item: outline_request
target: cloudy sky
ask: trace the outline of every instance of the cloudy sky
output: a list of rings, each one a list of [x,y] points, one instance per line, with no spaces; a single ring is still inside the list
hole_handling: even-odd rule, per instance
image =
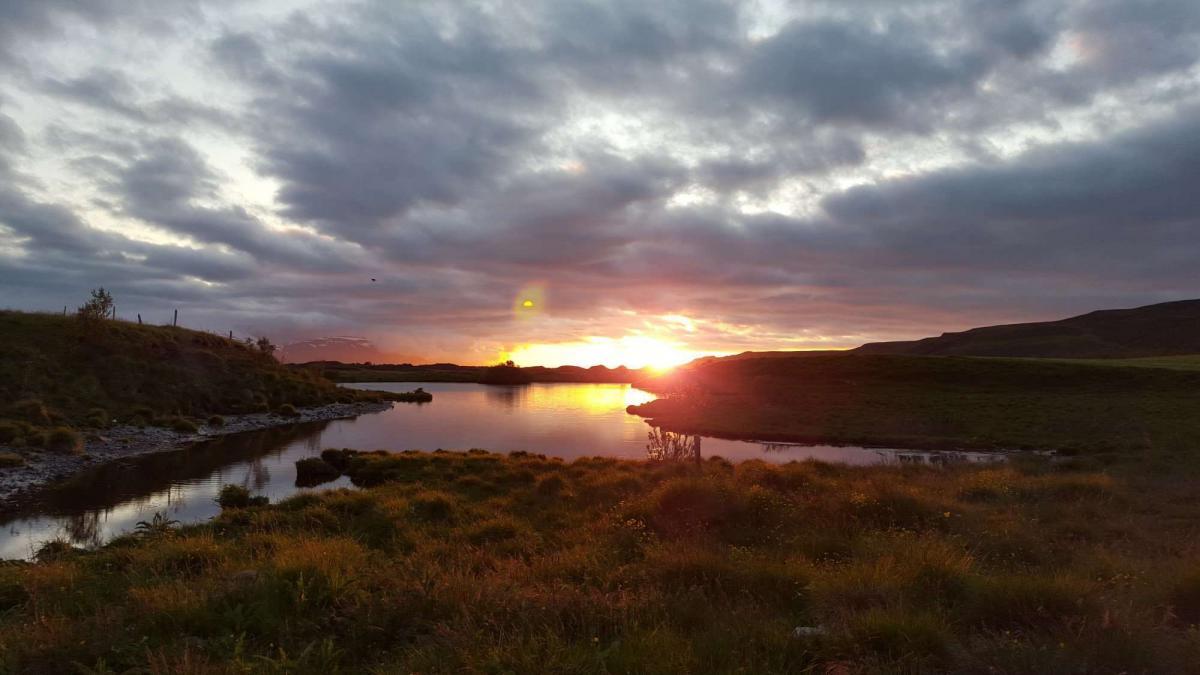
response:
[[[842,347],[1000,322],[1055,318],[1094,309],[1200,296],[1200,4],[1194,0],[937,0],[504,2],[334,2],[133,0],[0,0],[0,307],[62,311],[100,284],[115,292],[120,314],[164,321],[175,307],[189,326],[290,341],[332,335],[364,335],[400,359],[487,362],[511,353],[521,363],[591,362],[744,350]]]

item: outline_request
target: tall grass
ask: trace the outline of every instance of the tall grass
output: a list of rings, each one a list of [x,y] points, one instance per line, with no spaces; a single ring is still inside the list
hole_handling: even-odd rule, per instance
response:
[[[77,670],[231,672],[923,672],[1194,672],[1200,653],[1195,637],[1200,614],[1200,543],[1192,535],[1200,506],[1193,497],[1197,468],[1184,461],[1168,476],[1126,462],[1103,469],[1038,460],[995,466],[853,468],[815,463],[647,463],[584,459],[569,463],[527,454],[325,452],[321,461],[367,489],[303,493],[271,507],[254,503],[243,489],[210,524],[180,528],[163,525],[90,553],[58,547],[35,565],[0,567],[0,670],[38,673]]]

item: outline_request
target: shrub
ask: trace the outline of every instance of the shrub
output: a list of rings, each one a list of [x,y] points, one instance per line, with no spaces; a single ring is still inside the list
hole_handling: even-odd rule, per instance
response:
[[[186,418],[181,417],[177,417],[170,420],[170,428],[179,433],[198,433],[199,429],[197,425],[192,421]]]
[[[77,549],[67,541],[63,539],[53,539],[41,545],[34,554],[34,559],[40,562],[49,562],[63,559],[76,552]]]
[[[207,424],[212,427],[223,427],[225,424],[225,420],[222,416],[218,415],[212,415],[207,419]]]
[[[25,589],[16,579],[8,578],[0,578],[0,614],[24,604],[29,598],[28,593]]]
[[[671,534],[680,534],[716,525],[729,515],[730,507],[729,496],[713,481],[701,478],[686,477],[666,482],[651,494],[650,499],[654,509],[653,523],[658,530]]]
[[[889,485],[878,489],[874,494],[864,494],[851,500],[855,517],[866,526],[884,529],[894,528],[917,530],[932,522],[937,522],[944,510],[925,496],[910,494]]]
[[[450,518],[454,510],[453,498],[445,492],[426,490],[415,495],[410,501],[410,511],[415,518],[426,521],[443,521]]]
[[[563,479],[555,475],[542,477],[536,484],[535,490],[537,494],[546,497],[554,497],[560,495],[566,485]]]
[[[322,460],[340,471],[345,471],[348,467],[352,458],[357,455],[357,451],[347,449],[341,450],[330,448],[322,451],[320,457]]]
[[[319,457],[310,457],[301,459],[296,462],[296,479],[295,483],[297,487],[310,487],[331,481],[341,476],[340,470]]]
[[[10,407],[15,416],[28,422],[35,425],[48,425],[51,421],[51,416],[45,405],[39,399],[26,399],[13,403]]]
[[[285,403],[279,406],[276,412],[280,415],[286,417],[296,417],[300,414],[292,404]]]
[[[6,451],[0,451],[0,468],[8,468],[22,466],[25,464],[25,460],[19,455],[15,453]]]
[[[268,498],[263,496],[252,496],[247,488],[233,484],[228,484],[221,488],[216,501],[223,508],[227,508],[234,509],[265,505],[269,502]]]
[[[15,423],[8,421],[0,421],[0,443],[11,443],[21,437],[21,428]]]
[[[139,536],[144,537],[167,536],[173,533],[175,527],[179,525],[179,521],[172,519],[160,512],[156,512],[150,521],[138,521],[135,528],[135,533]]]
[[[473,475],[467,475],[456,478],[453,482],[456,491],[474,498],[482,498],[497,493],[499,490],[498,486],[494,483]]]
[[[109,318],[113,311],[115,302],[113,296],[102,287],[97,289],[93,289],[87,302],[78,308],[77,315],[81,320],[88,321],[94,321]]]
[[[967,595],[970,606],[965,609],[978,624],[992,628],[1005,628],[1025,626],[1036,627],[1058,623],[1066,618],[1086,615],[1093,609],[1095,602],[1090,589],[1083,584],[1064,578],[1028,576],[1000,576],[978,580],[977,586]]]
[[[107,428],[111,423],[111,419],[105,409],[101,408],[94,408],[89,410],[85,417],[85,423],[89,426],[99,428]]]
[[[57,427],[46,433],[44,441],[44,447],[53,452],[59,453],[82,454],[84,448],[82,436],[68,427]]]
[[[876,653],[891,659],[941,657],[947,653],[949,641],[948,632],[944,624],[935,617],[923,614],[912,614],[876,609],[868,612],[856,619],[850,631],[856,643],[864,646]]]
[[[1185,576],[1176,583],[1172,591],[1170,599],[1175,615],[1181,620],[1190,624],[1200,623],[1200,571],[1196,571]]]
[[[470,542],[477,545],[507,540],[516,537],[520,529],[517,523],[513,519],[505,517],[499,517],[477,524],[468,531],[467,537]]]

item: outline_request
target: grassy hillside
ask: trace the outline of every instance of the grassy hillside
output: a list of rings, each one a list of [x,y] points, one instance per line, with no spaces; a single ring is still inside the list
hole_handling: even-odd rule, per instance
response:
[[[874,343],[864,345],[853,351],[866,354],[948,355],[1088,358],[1124,358],[1200,354],[1200,300],[1184,300],[1128,309],[1098,311],[1057,321],[1028,323],[983,327],[914,341]]]
[[[1119,468],[1031,459],[1002,466],[911,466],[858,468],[821,464],[705,461],[702,466],[590,459],[568,463],[523,454],[472,453],[326,454],[368,490],[301,494],[275,506],[229,507],[210,524],[176,530],[161,522],[94,553],[47,546],[36,565],[0,567],[0,671],[28,673],[89,672],[208,673],[1196,673],[1200,658],[1200,548],[1194,462],[1151,477],[1136,465]]]
[[[85,323],[74,317],[6,311],[0,313],[0,417],[34,425],[105,426],[113,420],[148,422],[169,416],[189,417],[274,410],[286,404],[300,406],[373,397],[377,395],[343,390],[315,373],[291,371],[257,349],[222,337],[181,328],[143,325],[120,321],[104,320]]]
[[[1185,453],[1200,449],[1200,372],[1159,368],[1122,368],[1069,361],[948,357],[844,355],[706,361],[682,369],[651,386],[672,396],[630,409],[671,430],[720,436],[789,441],[882,445],[920,448],[1037,449],[1075,451],[1160,450]]]

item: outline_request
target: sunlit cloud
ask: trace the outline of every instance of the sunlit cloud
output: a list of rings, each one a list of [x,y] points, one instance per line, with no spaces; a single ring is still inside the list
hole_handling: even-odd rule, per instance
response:
[[[698,350],[687,347],[684,343],[646,336],[627,335],[619,338],[592,336],[584,340],[569,342],[521,345],[504,355],[520,365],[527,366],[537,365],[550,367],[580,364],[612,367],[623,366],[634,368],[668,369],[706,355],[722,355],[729,352],[715,352]]]

